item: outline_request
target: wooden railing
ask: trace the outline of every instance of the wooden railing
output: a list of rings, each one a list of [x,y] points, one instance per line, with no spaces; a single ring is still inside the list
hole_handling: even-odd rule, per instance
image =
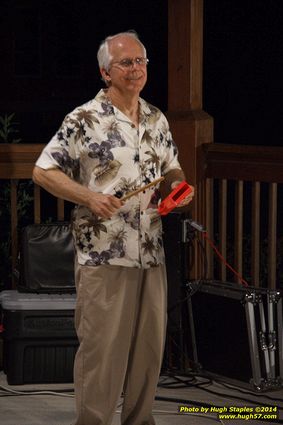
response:
[[[197,148],[197,183],[195,217],[197,221],[204,225],[210,238],[216,242],[223,256],[251,285],[275,288],[280,286],[281,274],[280,244],[283,240],[282,230],[283,226],[283,219],[280,212],[283,207],[280,195],[283,190],[283,148],[213,144],[204,144]],[[32,169],[44,145],[40,144],[0,144],[0,179],[11,180],[11,240],[12,267],[15,266],[18,253],[18,226],[17,203],[17,188],[19,180],[26,179],[31,179]],[[213,251],[208,245],[206,249],[207,271],[207,278],[225,281],[238,279],[228,273],[226,265],[216,261]],[[32,222],[41,222],[41,189],[34,184],[34,201]],[[57,206],[56,219],[61,220],[65,218],[65,211],[64,201],[57,199]],[[200,258],[198,269],[199,274],[203,266],[203,262]]]
[[[10,202],[11,220],[10,224],[11,228],[11,268],[13,271],[16,266],[18,254],[18,184],[20,180],[31,179],[34,165],[44,146],[43,144],[0,144],[0,179],[10,180]],[[41,222],[41,190],[38,185],[34,185],[33,194],[33,217],[30,218],[30,222],[39,223]],[[57,204],[56,219],[59,220],[64,220],[65,216],[64,209],[64,201],[61,199],[56,199]],[[0,231],[0,235],[4,233]],[[3,225],[10,225],[8,224],[2,224]]]
[[[278,147],[247,146],[216,144],[204,144],[199,149],[198,156],[199,160],[198,205],[198,218],[205,224],[208,234],[218,242],[219,249],[225,260],[231,260],[234,269],[254,286],[267,286],[273,289],[280,286],[281,274],[281,256],[280,250],[283,236],[282,231],[283,221],[282,212],[283,166],[283,148]],[[222,263],[216,270],[213,251],[207,245],[208,276],[213,279],[217,278],[223,281],[227,280],[227,267]],[[239,279],[234,276],[234,281]]]

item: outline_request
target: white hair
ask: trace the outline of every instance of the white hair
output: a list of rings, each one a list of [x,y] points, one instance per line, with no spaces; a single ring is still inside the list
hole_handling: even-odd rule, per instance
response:
[[[97,55],[98,62],[99,66],[100,69],[104,69],[108,72],[112,58],[113,58],[109,51],[109,42],[115,38],[117,37],[124,36],[131,37],[138,41],[142,48],[144,52],[144,57],[146,57],[146,51],[145,47],[140,40],[137,33],[133,30],[128,30],[130,31],[123,32],[110,36],[106,37],[101,43],[98,50]]]

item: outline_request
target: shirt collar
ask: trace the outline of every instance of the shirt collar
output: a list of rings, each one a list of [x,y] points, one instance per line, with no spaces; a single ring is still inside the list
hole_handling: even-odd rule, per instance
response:
[[[94,100],[95,105],[98,112],[103,114],[104,115],[111,115],[115,114],[116,116],[115,110],[117,110],[113,105],[110,99],[107,97],[105,89],[101,89],[96,96]],[[148,104],[145,100],[140,97],[139,99],[140,111],[140,124],[142,124],[147,121],[152,112]]]

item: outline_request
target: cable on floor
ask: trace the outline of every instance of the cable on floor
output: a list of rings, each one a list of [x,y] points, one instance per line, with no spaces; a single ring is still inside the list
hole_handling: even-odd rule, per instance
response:
[[[266,403],[262,403],[258,401],[255,401],[245,398],[223,393],[219,393],[209,389],[202,387],[197,387],[202,390],[217,396],[224,397],[231,399],[234,399],[247,402],[248,403],[255,404],[259,406],[266,406]],[[170,402],[189,404],[197,406],[212,407],[221,407],[223,406],[218,406],[214,404],[207,404],[198,402],[191,400],[183,400],[172,398],[162,397],[158,396],[157,395],[156,400],[165,401],[172,401]],[[283,410],[283,407],[281,407],[277,406],[278,410]],[[174,377],[175,379],[180,380],[180,378],[176,377]],[[271,398],[272,402],[277,400]],[[253,394],[251,393],[249,394],[257,396],[257,394]],[[190,384],[190,386],[195,386],[191,384]],[[261,396],[264,397],[264,395]],[[280,423],[282,422],[277,422]]]
[[[67,393],[65,392],[69,390],[59,390],[54,391],[48,390],[42,390],[38,391],[26,390],[21,391],[19,390],[14,390],[10,388],[0,385],[0,390],[2,390],[6,393],[10,393],[6,395],[26,395],[24,396],[31,395],[53,395],[65,397],[74,397],[74,394],[65,394]]]

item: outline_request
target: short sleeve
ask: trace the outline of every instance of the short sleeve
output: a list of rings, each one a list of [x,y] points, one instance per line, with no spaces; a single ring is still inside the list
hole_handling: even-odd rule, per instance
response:
[[[169,125],[165,117],[164,118],[165,122],[163,126],[165,130],[164,139],[165,140],[164,147],[164,151],[163,151],[161,167],[162,174],[166,174],[170,171],[174,169],[180,169],[181,171],[181,167],[178,158],[178,150],[177,146],[173,140],[171,132],[169,128]]]
[[[70,177],[76,179],[79,173],[79,147],[81,143],[80,138],[80,131],[81,129],[78,121],[74,120],[71,115],[67,115],[58,131],[44,148],[36,163],[37,166],[43,169],[47,169],[58,168]]]

